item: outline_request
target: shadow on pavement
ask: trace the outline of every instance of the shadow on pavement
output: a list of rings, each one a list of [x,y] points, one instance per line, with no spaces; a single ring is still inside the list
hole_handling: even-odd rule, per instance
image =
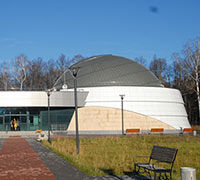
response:
[[[110,176],[112,176],[116,178],[116,179],[123,180],[121,177],[115,175],[113,169],[99,169],[102,171],[106,174]]]
[[[150,177],[138,174],[133,171],[134,172],[124,172],[126,171],[122,172],[127,176],[131,178],[131,179],[138,180],[152,180],[152,178],[150,178]]]
[[[123,172],[126,177],[128,177],[128,179],[137,180],[152,180],[151,178],[147,176],[141,175],[138,174],[133,171],[129,172],[125,172],[125,171]],[[114,175],[116,174],[114,173],[113,169],[99,169],[102,171],[107,175],[114,178],[114,179],[119,180],[124,180],[124,175],[123,177],[121,176]]]

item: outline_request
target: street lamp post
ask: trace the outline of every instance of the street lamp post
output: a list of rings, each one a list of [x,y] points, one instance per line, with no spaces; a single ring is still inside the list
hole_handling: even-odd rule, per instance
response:
[[[48,102],[48,142],[51,143],[50,134],[50,90],[47,90]]]
[[[124,119],[123,106],[123,101],[125,96],[126,95],[123,94],[119,95],[121,98],[121,110],[122,124],[122,135],[124,135]]]
[[[69,70],[71,70],[74,80],[74,95],[75,109],[75,113],[76,129],[76,144],[77,156],[79,153],[79,136],[78,121],[78,115],[77,100],[77,76],[79,68],[80,67],[73,67]]]

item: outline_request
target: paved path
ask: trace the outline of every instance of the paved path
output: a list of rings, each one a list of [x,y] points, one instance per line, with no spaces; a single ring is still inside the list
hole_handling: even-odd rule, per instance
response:
[[[60,180],[138,180],[143,178],[133,176],[130,174],[123,176],[115,176],[109,175],[111,176],[100,177],[88,176],[72,166],[72,165],[45,147],[40,143],[32,139],[11,138],[9,139],[0,139],[0,180]]]
[[[42,180],[56,180],[56,178],[51,172],[47,166],[43,163],[39,157],[33,150],[29,145],[25,139],[20,139],[14,138],[16,139],[5,139],[4,143],[0,152],[0,179],[3,180],[16,180],[20,179],[27,180],[37,180],[35,179]]]
[[[49,168],[57,178],[59,180],[87,180],[91,179],[91,178],[84,174],[79,170],[75,168],[69,163],[63,159],[59,156],[58,156],[40,143],[36,141],[31,139],[27,139],[27,140],[29,144],[40,157],[42,160]]]
[[[1,150],[4,143],[4,139],[0,139],[0,150]]]

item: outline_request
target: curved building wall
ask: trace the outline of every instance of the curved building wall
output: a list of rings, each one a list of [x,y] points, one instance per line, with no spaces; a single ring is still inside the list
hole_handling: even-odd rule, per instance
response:
[[[90,107],[108,107],[121,109],[121,101],[120,94],[125,94],[124,103],[124,108],[125,110],[134,112],[154,118],[163,122],[176,129],[180,129],[180,127],[185,128],[189,128],[191,127],[189,123],[187,118],[187,114],[185,110],[184,103],[181,95],[179,91],[175,89],[166,88],[160,87],[146,87],[122,86],[120,87],[103,87],[85,88],[81,88],[85,91],[89,91],[88,95],[86,99],[85,106]]]
[[[121,134],[122,130],[121,109],[116,108],[102,107],[83,107],[78,110],[79,117],[78,122],[79,120],[79,129],[80,133],[87,134]],[[176,129],[172,127],[167,124],[153,118],[140,114],[130,111],[124,110],[124,130],[138,128],[142,130],[149,130],[152,128],[163,128],[167,130],[174,130]],[[75,131],[75,115],[74,115],[67,130],[69,134]]]

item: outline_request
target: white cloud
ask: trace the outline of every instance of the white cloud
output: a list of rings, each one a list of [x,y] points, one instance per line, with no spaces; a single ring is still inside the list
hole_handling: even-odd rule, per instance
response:
[[[26,41],[20,40],[13,38],[3,38],[1,39],[0,40],[0,45],[3,47],[10,47],[11,48],[19,46],[30,45],[34,43],[31,41]]]

